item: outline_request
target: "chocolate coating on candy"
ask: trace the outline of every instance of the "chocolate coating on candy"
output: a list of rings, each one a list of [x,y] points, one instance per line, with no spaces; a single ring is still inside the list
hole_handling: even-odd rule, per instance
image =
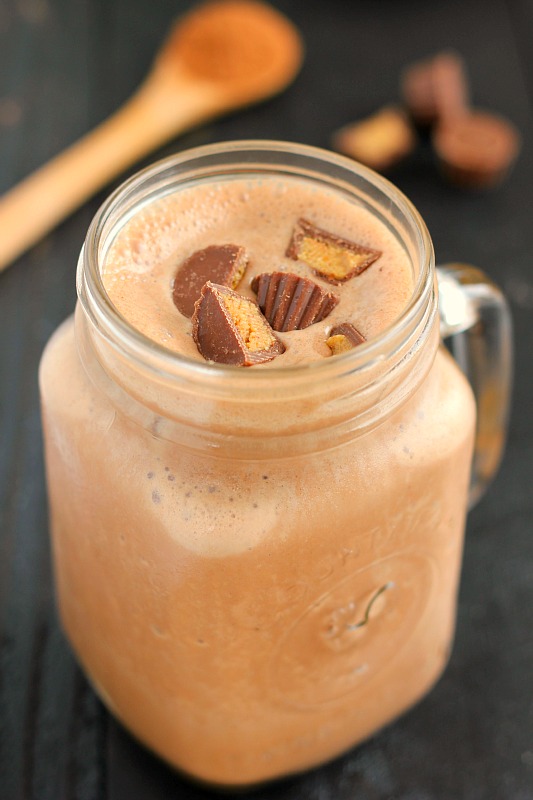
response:
[[[382,255],[381,252],[342,238],[329,232],[322,230],[306,219],[300,218],[296,225],[286,253],[287,257],[305,262],[321,277],[333,284],[340,284],[360,274]]]
[[[341,299],[336,295],[327,291],[312,280],[291,273],[275,272],[273,273],[262,273],[254,278],[251,285],[257,296],[258,305],[274,330],[284,332],[305,328],[326,318]]]
[[[450,51],[443,51],[429,59],[414,63],[403,72],[401,83],[402,93],[408,108],[415,122],[422,126],[428,126],[440,123],[459,116],[468,109],[469,99],[469,87],[463,60],[459,55]]]
[[[520,148],[520,136],[512,124],[503,118],[486,112],[474,111],[439,126],[433,135],[433,144],[444,174],[454,183],[460,186],[478,188],[494,186],[503,180],[517,156]]]
[[[227,287],[207,282],[202,289],[200,297],[196,303],[192,321],[192,335],[200,353],[206,360],[240,366],[250,366],[269,361],[284,352],[285,348],[282,342],[276,337],[267,321],[254,301],[240,295]]]
[[[332,328],[326,343],[334,355],[349,351],[358,345],[363,343],[367,340],[351,323],[345,322],[337,325]]]
[[[182,263],[175,276],[173,287],[173,301],[180,312],[189,318],[193,316],[195,304],[200,296],[204,284],[208,281],[235,289],[242,277],[248,265],[248,258],[243,247],[233,244],[211,245],[194,253]]]

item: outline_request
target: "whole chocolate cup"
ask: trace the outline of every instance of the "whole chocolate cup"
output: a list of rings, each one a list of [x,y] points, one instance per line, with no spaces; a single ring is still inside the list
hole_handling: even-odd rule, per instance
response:
[[[520,149],[520,135],[514,126],[505,118],[483,111],[473,111],[437,126],[432,139],[434,149],[445,177],[458,186],[468,188],[488,188],[497,185],[503,181],[516,159]]]
[[[465,112],[469,105],[469,86],[463,59],[454,51],[444,51],[428,59],[410,65],[403,72],[401,78],[401,91],[407,108],[413,120],[420,128],[425,129],[455,117]]]

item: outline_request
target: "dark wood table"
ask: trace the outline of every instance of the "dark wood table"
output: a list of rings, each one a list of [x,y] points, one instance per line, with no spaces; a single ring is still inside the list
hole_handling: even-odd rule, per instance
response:
[[[310,774],[264,788],[252,796],[266,800],[525,800],[533,799],[533,368],[533,217],[533,147],[531,141],[533,90],[533,0],[279,0],[278,4],[302,29],[307,47],[306,65],[292,88],[277,99],[195,130],[153,155],[154,159],[192,145],[237,138],[278,138],[327,147],[334,128],[396,99],[399,69],[412,60],[446,47],[456,48],[467,60],[475,103],[508,115],[524,133],[524,148],[513,175],[497,192],[469,194],[449,187],[436,172],[427,146],[390,176],[420,208],[433,236],[439,261],[464,260],[481,266],[506,290],[512,306],[516,338],[516,378],[507,455],[492,489],[469,517],[455,647],[445,675],[431,694],[406,716],[352,753]],[[0,800],[155,800],[215,796],[182,780],[136,744],[104,710],[77,666],[58,625],[52,586],[37,385],[37,366],[43,346],[58,323],[74,309],[76,260],[90,219],[111,187],[105,189],[0,277]],[[185,0],[2,0],[0,7],[0,190],[4,191],[112,112],[137,86],[174,15],[190,6]]]

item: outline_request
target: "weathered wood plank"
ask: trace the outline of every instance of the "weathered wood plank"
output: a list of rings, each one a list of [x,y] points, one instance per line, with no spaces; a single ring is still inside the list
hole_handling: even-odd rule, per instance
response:
[[[465,259],[481,265],[509,291],[517,330],[517,378],[509,450],[493,490],[469,519],[457,638],[449,670],[430,696],[407,716],[352,754],[308,775],[256,792],[256,800],[335,800],[391,798],[435,800],[533,799],[530,686],[532,656],[533,542],[530,534],[533,433],[530,410],[533,376],[531,368],[533,285],[531,278],[533,150],[529,137],[514,175],[500,191],[485,195],[464,194],[444,185],[433,168],[427,149],[391,176],[418,205],[429,225],[440,260]],[[182,780],[136,744],[107,715],[82,676],[60,632],[52,594],[36,376],[40,352],[53,329],[73,309],[75,265],[82,239],[103,192],[0,277],[0,797],[4,800],[142,800],[215,796]],[[405,63],[444,47],[455,47],[467,58],[476,102],[510,116],[526,134],[532,123],[533,75],[529,45],[533,15],[531,0],[450,0],[446,3],[404,2],[277,0],[304,32],[308,51],[305,69],[290,90],[272,101],[191,132],[153,156],[187,146],[231,138],[285,138],[327,147],[332,129],[396,98],[398,71]],[[100,121],[125,99],[140,82],[172,18],[190,3],[135,0],[5,0],[0,6],[0,192],[7,188]]]

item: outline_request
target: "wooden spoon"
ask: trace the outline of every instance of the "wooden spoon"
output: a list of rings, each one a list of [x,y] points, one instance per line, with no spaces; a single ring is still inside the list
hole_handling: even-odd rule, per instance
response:
[[[156,58],[151,71],[132,98],[110,118],[13,188],[0,199],[0,271],[106,183],[148,152],[196,124],[225,112],[266,98],[282,90],[295,76],[301,64],[303,52],[300,36],[292,23],[270,6],[256,0],[215,0],[199,6],[178,20]]]

